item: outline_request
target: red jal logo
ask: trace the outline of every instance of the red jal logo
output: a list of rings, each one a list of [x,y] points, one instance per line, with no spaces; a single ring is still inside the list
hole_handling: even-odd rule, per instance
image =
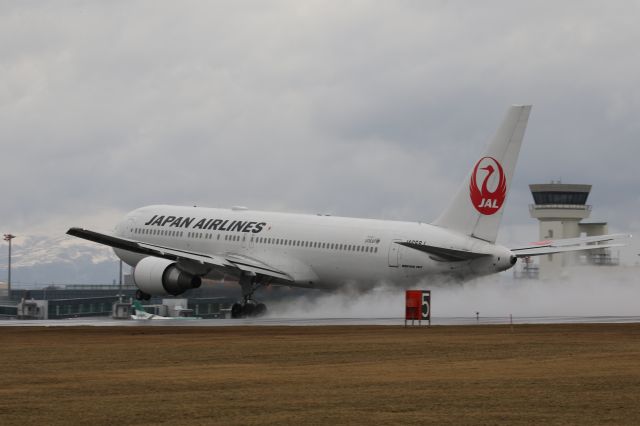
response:
[[[503,205],[506,195],[506,180],[503,169],[499,162],[491,157],[484,157],[476,163],[470,181],[470,198],[476,210],[482,214],[487,215],[492,215],[498,211]],[[481,181],[481,186],[477,183]]]

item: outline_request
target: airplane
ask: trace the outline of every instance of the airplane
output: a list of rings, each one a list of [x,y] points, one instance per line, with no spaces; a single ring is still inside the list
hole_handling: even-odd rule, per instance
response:
[[[131,315],[131,319],[138,320],[150,320],[167,319],[168,317],[152,314],[147,312],[142,305],[138,300],[134,300],[132,304],[134,309],[134,314]]]
[[[237,277],[243,298],[232,306],[231,318],[263,315],[267,307],[253,298],[255,291],[262,286],[277,285],[314,289],[335,290],[348,286],[366,290],[384,282],[406,287],[437,277],[448,277],[461,281],[507,270],[515,265],[518,258],[578,250],[598,249],[619,246],[611,241],[631,235],[618,234],[563,240],[551,240],[512,247],[496,244],[498,230],[532,105],[514,105],[509,108],[501,125],[481,157],[477,160],[455,196],[437,219],[430,224],[424,223],[257,211],[238,206],[227,209],[157,205],[142,207],[130,212],[116,226],[113,234],[105,234],[82,228],[70,228],[67,234],[112,247],[118,257],[133,267],[134,280],[138,288],[136,299],[147,300],[152,296],[178,295],[200,286],[202,278],[217,276],[221,273]]]
[[[134,309],[134,314],[131,315],[131,319],[138,320],[188,320],[201,319],[200,317],[182,316],[174,317],[170,317],[153,314],[147,312],[139,300],[133,300],[132,305]]]

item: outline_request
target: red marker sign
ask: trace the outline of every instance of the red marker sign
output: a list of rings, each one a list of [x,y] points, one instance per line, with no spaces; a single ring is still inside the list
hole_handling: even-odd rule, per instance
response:
[[[405,327],[408,320],[414,321],[415,320],[421,321],[426,319],[430,324],[431,315],[430,302],[431,304],[430,291],[428,290],[406,290],[405,317]]]

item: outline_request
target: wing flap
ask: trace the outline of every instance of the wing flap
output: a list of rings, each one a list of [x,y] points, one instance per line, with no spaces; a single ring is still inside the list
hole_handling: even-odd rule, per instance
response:
[[[283,279],[289,281],[293,281],[291,276],[260,261],[249,257],[237,254],[227,254],[225,257],[226,260],[233,264],[238,268],[244,271],[253,272],[257,274],[261,274]]]

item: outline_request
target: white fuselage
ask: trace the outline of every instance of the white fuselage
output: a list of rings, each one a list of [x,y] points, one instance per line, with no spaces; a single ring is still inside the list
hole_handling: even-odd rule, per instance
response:
[[[333,289],[348,285],[364,288],[371,287],[382,282],[407,287],[431,276],[448,276],[461,279],[498,272],[511,267],[511,252],[506,248],[439,227],[422,223],[255,211],[244,209],[219,209],[161,205],[145,207],[132,211],[116,226],[116,236],[180,250],[205,254],[236,254],[259,261],[286,272],[294,279],[290,285],[309,288]],[[445,261],[422,251],[396,244],[397,241],[409,242],[487,254],[479,259],[461,261]],[[135,266],[144,256],[115,248],[116,254],[129,265]]]

